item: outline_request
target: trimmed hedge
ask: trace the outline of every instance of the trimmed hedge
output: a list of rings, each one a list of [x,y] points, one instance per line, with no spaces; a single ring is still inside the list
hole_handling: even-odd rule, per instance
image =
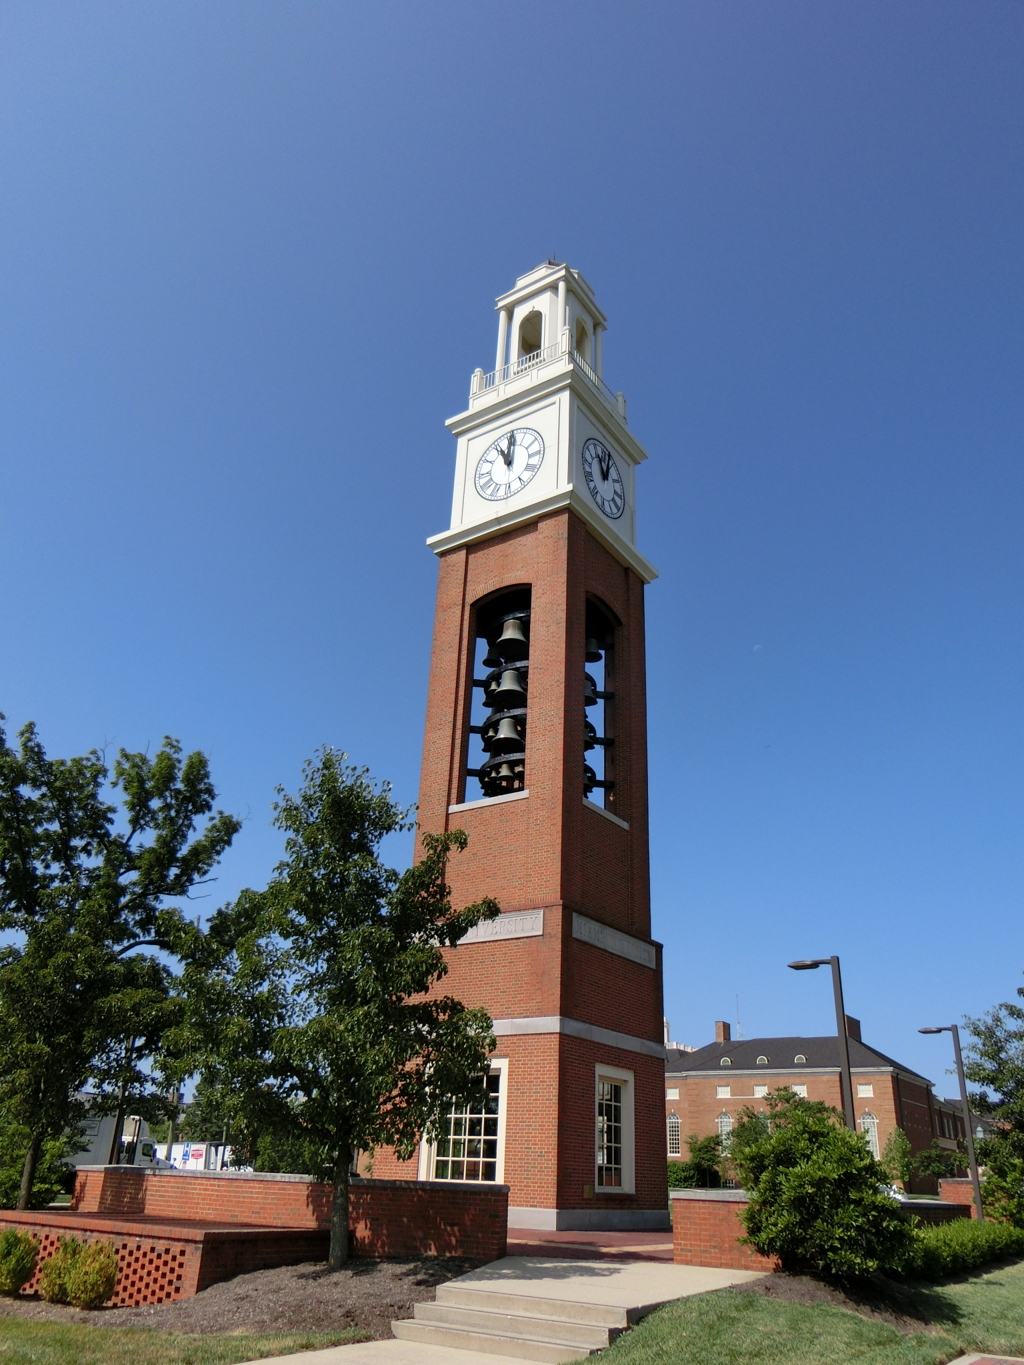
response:
[[[34,1274],[38,1257],[38,1243],[30,1235],[8,1227],[0,1235],[0,1294],[16,1295]]]
[[[1024,1231],[1005,1223],[979,1222],[972,1219],[958,1219],[947,1223],[919,1228],[915,1232],[915,1243],[906,1272],[911,1278],[933,1281],[973,1270],[997,1260],[1024,1255]]]
[[[40,1272],[40,1294],[45,1301],[53,1303],[69,1303],[81,1309],[96,1309],[113,1296],[118,1276],[118,1265],[113,1247],[108,1242],[98,1241],[86,1244],[71,1236],[59,1239],[57,1250],[43,1262]]]

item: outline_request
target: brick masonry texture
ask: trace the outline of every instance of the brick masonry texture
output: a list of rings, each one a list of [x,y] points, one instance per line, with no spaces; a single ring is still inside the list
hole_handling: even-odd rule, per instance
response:
[[[122,1269],[115,1304],[155,1303],[191,1295],[213,1283],[250,1270],[326,1258],[332,1187],[303,1179],[246,1178],[244,1174],[169,1172],[110,1167],[80,1169],[69,1213],[0,1213],[0,1226],[15,1222],[39,1236],[45,1255],[53,1252],[60,1234],[112,1241]],[[359,1256],[467,1256],[484,1262],[501,1258],[506,1252],[508,1186],[379,1180],[355,1181],[350,1188],[349,1217],[352,1254]]]
[[[970,1211],[970,1217],[977,1218],[977,1211],[975,1207],[972,1182],[968,1179],[939,1180],[939,1196],[944,1202],[967,1206]]]
[[[777,1069],[739,1072],[724,1068],[712,1075],[666,1073],[665,1116],[679,1115],[682,1140],[681,1160],[687,1157],[686,1137],[692,1133],[702,1136],[716,1133],[719,1114],[727,1112],[736,1124],[744,1107],[763,1108],[752,1092],[755,1084],[767,1084],[771,1090],[797,1084],[806,1085],[808,1100],[820,1100],[842,1111],[840,1072],[801,1069],[785,1072]],[[871,1113],[877,1118],[879,1151],[884,1151],[885,1143],[896,1126],[904,1129],[915,1153],[929,1147],[941,1133],[931,1091],[927,1087],[898,1073],[881,1069],[877,1072],[855,1071],[853,1075],[855,1116],[859,1130],[863,1113]],[[936,1193],[938,1186],[934,1177],[916,1176],[909,1185],[913,1193]],[[867,1098],[856,1094],[858,1085],[871,1084],[874,1093]],[[717,1088],[728,1084],[732,1094],[728,1097],[718,1097]],[[667,1088],[678,1088],[679,1099],[668,1098]]]
[[[470,836],[467,851],[454,857],[448,874],[456,907],[492,896],[504,912],[544,908],[543,937],[470,943],[448,952],[449,972],[439,989],[500,1018],[563,1016],[661,1044],[663,1015],[660,946],[653,970],[571,937],[573,910],[650,943],[644,615],[642,581],[604,549],[575,514],[565,511],[441,556],[418,813],[422,832],[461,828]],[[495,1056],[508,1058],[505,1176],[514,1206],[548,1208],[666,1208],[663,1063],[657,1059],[556,1034],[499,1038]],[[463,777],[470,719],[476,607],[503,591],[524,586],[531,591],[529,714],[525,799],[450,813],[448,807],[480,795]],[[596,599],[617,622],[609,717],[616,786],[608,807],[630,826],[627,830],[583,805],[583,694],[585,619],[588,598]],[[635,1074],[636,1195],[596,1196],[585,1191],[595,1183],[595,1071],[595,1063],[618,1066]],[[418,1168],[383,1150],[374,1154],[374,1176],[409,1175]]]
[[[745,1201],[704,1198],[697,1200],[672,1198],[671,1203],[673,1234],[673,1259],[675,1263],[732,1269],[773,1271],[779,1267],[774,1258],[764,1258],[737,1240],[746,1234],[741,1215],[747,1205]]]

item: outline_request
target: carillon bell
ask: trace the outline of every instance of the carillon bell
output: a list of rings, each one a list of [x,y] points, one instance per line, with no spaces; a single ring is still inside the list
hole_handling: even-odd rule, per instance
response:
[[[515,781],[515,772],[511,764],[506,762],[499,767],[495,775],[497,780],[508,783]]]
[[[584,674],[584,705],[587,707],[595,705],[598,701],[596,680],[588,673]]]
[[[523,748],[523,742],[516,722],[514,718],[507,716],[500,721],[495,735],[491,744],[491,753],[498,754],[520,752]]]
[[[589,663],[599,662],[602,656],[602,645],[596,638],[587,638],[585,645],[585,661]]]
[[[502,656],[497,652],[494,644],[488,642],[488,649],[483,661],[483,667],[489,669],[496,668],[502,664]]]
[[[584,750],[586,751],[594,748],[596,743],[597,735],[596,728],[589,720],[585,720],[584,743]]]
[[[529,651],[528,643],[522,629],[522,625],[518,619],[509,619],[504,624],[502,632],[494,647],[495,652],[499,655],[502,660],[513,662],[527,658]]]
[[[588,765],[584,765],[584,790],[585,794],[589,794],[595,787],[598,779],[594,770]]]
[[[522,684],[520,673],[514,669],[507,669],[502,673],[499,686],[495,692],[489,696],[488,700],[491,705],[507,709],[525,706],[526,702],[526,692]]]

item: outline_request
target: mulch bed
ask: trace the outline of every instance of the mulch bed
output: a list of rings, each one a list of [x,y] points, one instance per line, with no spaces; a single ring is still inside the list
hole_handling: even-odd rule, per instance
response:
[[[0,1314],[32,1319],[122,1328],[143,1328],[194,1334],[283,1332],[288,1331],[328,1332],[356,1328],[375,1339],[391,1338],[390,1321],[411,1316],[415,1302],[433,1299],[436,1286],[476,1268],[481,1262],[464,1258],[439,1259],[427,1257],[397,1260],[356,1259],[340,1271],[331,1271],[321,1262],[248,1273],[214,1286],[189,1299],[156,1306],[114,1308],[85,1312],[63,1305],[48,1304],[36,1297],[0,1298]]]

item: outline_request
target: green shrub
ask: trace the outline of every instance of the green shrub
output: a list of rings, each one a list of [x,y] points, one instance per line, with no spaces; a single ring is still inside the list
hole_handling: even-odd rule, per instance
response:
[[[914,1246],[914,1234],[896,1202],[879,1188],[886,1182],[886,1173],[870,1152],[862,1135],[847,1130],[839,1113],[823,1103],[803,1100],[786,1089],[767,1097],[768,1113],[745,1110],[733,1136],[728,1158],[750,1201],[744,1215],[748,1243],[766,1257],[777,1257],[786,1271],[812,1273],[842,1280],[859,1280],[880,1271],[899,1271],[905,1266]]]
[[[0,1294],[16,1295],[32,1277],[38,1260],[38,1245],[34,1238],[13,1228],[9,1228],[0,1233]]]
[[[1024,1232],[1005,1223],[983,1222],[962,1218],[943,1224],[918,1228],[915,1233],[915,1243],[906,1273],[914,1278],[933,1281],[973,1270],[997,1260],[1024,1255]]]
[[[109,1243],[99,1241],[87,1245],[72,1237],[59,1239],[58,1250],[43,1263],[40,1273],[40,1294],[47,1302],[68,1303],[83,1309],[97,1309],[112,1296],[116,1286],[118,1267],[115,1252]]]

